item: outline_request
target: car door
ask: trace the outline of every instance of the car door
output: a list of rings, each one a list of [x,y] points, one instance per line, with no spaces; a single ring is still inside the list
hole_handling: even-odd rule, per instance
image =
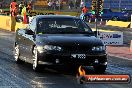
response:
[[[112,11],[109,9],[103,9],[102,13],[103,12],[102,16],[101,14],[102,19],[108,20],[111,19],[112,15]]]
[[[33,45],[35,44],[35,40],[36,34],[35,36],[36,22],[36,18],[34,18],[34,20],[33,18],[31,22],[25,31],[25,36],[24,35],[25,38],[23,43],[24,49],[24,56],[26,57],[26,61],[29,62],[33,63],[32,62],[32,53]],[[31,33],[26,33],[26,32],[30,30],[32,33],[30,34]]]

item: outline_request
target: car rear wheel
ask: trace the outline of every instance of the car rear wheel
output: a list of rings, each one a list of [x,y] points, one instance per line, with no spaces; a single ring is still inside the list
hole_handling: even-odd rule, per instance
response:
[[[34,47],[33,52],[33,70],[37,72],[40,72],[41,71],[40,66],[38,63],[38,53],[37,55],[38,51],[37,53],[37,47]]]
[[[19,45],[15,45],[14,54],[15,62],[18,63],[22,63],[24,61],[20,60],[19,56],[20,58],[20,54]]]
[[[114,21],[118,21],[119,20],[118,17],[113,17],[112,20]]]
[[[106,69],[107,66],[105,65],[97,65],[99,66],[94,66],[95,73],[104,73]]]

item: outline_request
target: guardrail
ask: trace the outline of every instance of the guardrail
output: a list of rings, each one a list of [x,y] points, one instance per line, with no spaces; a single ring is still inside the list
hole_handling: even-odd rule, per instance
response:
[[[0,16],[0,20],[1,18],[0,23],[0,28],[5,30],[14,31],[15,31],[19,28],[24,28],[28,25],[27,24],[23,24],[19,22],[16,22],[16,21],[15,17],[7,16]]]

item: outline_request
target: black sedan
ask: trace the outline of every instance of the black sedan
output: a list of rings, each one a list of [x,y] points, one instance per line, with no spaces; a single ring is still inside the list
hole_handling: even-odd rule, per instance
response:
[[[33,70],[38,71],[43,70],[39,68],[41,67],[40,66],[65,66],[81,66],[79,65],[86,66],[93,66],[96,72],[105,72],[107,65],[107,59],[106,48],[104,44],[103,44],[101,40],[95,37],[95,34],[87,24],[82,20],[76,17],[71,16],[55,15],[37,15],[39,16],[35,16],[29,24],[26,29],[18,29],[16,32],[15,47],[14,54],[15,60],[18,64],[24,61],[32,64],[33,66]]]

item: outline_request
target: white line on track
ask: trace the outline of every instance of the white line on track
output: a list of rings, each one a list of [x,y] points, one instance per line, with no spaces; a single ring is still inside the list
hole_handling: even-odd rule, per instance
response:
[[[131,59],[129,58],[124,57],[120,56],[117,55],[117,56],[113,54],[108,54],[108,56],[110,56],[122,59],[127,60],[131,60],[132,62],[132,57]]]

